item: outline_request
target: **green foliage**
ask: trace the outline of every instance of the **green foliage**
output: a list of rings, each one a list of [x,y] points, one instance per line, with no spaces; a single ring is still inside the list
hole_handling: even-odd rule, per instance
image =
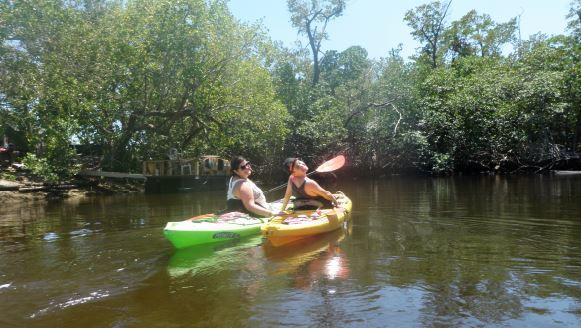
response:
[[[342,119],[344,116],[345,109],[341,103],[330,97],[326,97],[320,99],[312,105],[313,116],[307,120],[300,121],[295,130],[294,140],[301,140],[293,152],[300,154],[310,154],[310,156],[317,157],[336,151],[341,141],[346,134]]]
[[[573,3],[568,17],[570,34],[548,38],[539,34],[516,44],[515,52],[505,57],[501,49],[514,40],[516,20],[496,24],[488,15],[469,12],[457,21],[447,22],[451,1],[427,3],[407,12],[404,19],[423,48],[411,62],[399,56],[401,49],[393,49],[381,60],[370,60],[366,50],[356,45],[341,51],[321,51],[322,42],[327,39],[326,25],[347,10],[345,1],[287,1],[292,24],[308,39],[309,48],[286,49],[268,39],[261,24],[245,25],[233,18],[223,0],[174,0],[88,1],[18,0],[0,2],[0,131],[36,153],[25,157],[28,167],[51,182],[65,179],[78,171],[78,159],[71,142],[98,145],[103,151],[102,169],[139,171],[142,159],[161,159],[174,147],[186,158],[210,153],[225,156],[242,154],[256,162],[277,163],[286,156],[299,155],[315,163],[341,152],[349,156],[351,164],[368,174],[412,170],[437,174],[467,171],[511,170],[520,165],[539,166],[558,159],[562,151],[579,151],[581,131],[581,79],[578,2]]]
[[[15,175],[13,173],[9,172],[0,172],[0,179],[9,181],[13,181],[13,182],[17,180]]]
[[[45,180],[49,182],[57,182],[59,179],[58,175],[54,172],[53,167],[48,163],[46,159],[42,158],[37,158],[36,155],[30,153],[23,159],[23,163],[27,169],[37,176],[41,177]]]
[[[508,23],[496,24],[488,14],[479,15],[474,9],[457,21],[452,22],[451,27],[445,31],[445,44],[452,59],[460,57],[473,56],[479,56],[483,57],[490,56],[500,56],[502,52],[501,47],[505,44],[515,40],[515,35],[517,28],[516,18],[511,19]]]
[[[342,15],[346,4],[346,0],[287,0],[288,9],[291,15],[291,21],[293,26],[298,29],[298,33],[307,36],[313,60],[313,71],[312,84],[315,85],[319,83],[320,73],[320,63],[319,54],[321,51],[322,41],[328,39],[326,28],[328,23],[333,19]]]
[[[444,46],[446,26],[446,20],[451,2],[451,0],[446,3],[438,1],[433,1],[427,4],[420,5],[412,10],[407,11],[404,17],[404,20],[412,30],[411,34],[422,46],[422,52],[420,55],[420,60],[425,60],[432,68],[436,68],[440,64],[442,56],[445,50]]]
[[[470,164],[481,170],[490,170],[499,165],[505,159],[510,158],[516,161],[527,162],[549,159],[542,149],[550,149],[555,142],[550,131],[562,124],[562,115],[566,106],[561,95],[564,86],[563,71],[554,71],[532,66],[524,61],[515,64],[506,60],[471,57],[456,62],[451,69],[439,69],[434,71],[425,82],[422,89],[422,100],[423,116],[422,131],[427,137],[433,153],[432,162],[437,164],[433,170],[437,171],[446,166],[458,170],[466,170]],[[543,57],[549,59],[546,63],[550,63],[550,54],[545,52]]]
[[[29,152],[22,161],[26,169],[36,176],[41,178],[48,183],[56,183],[64,181],[69,177],[79,172],[80,166],[75,164],[69,165],[63,161],[63,157],[59,158],[54,158],[50,157],[40,158]]]
[[[264,148],[280,147],[286,133],[287,112],[277,99],[270,77],[262,65],[264,41],[257,27],[240,25],[229,13],[223,1],[178,0],[172,1],[137,0],[124,2],[106,1],[80,2],[28,1],[21,0],[3,4],[2,20],[7,22],[1,33],[0,69],[7,77],[0,82],[0,94],[5,95],[7,105],[2,107],[12,125],[25,132],[31,149],[43,149],[38,158],[46,161],[47,166],[55,168],[74,164],[76,153],[69,151],[71,141],[100,145],[104,151],[103,168],[117,170],[139,170],[141,160],[148,158],[163,158],[171,147],[190,157],[206,153],[228,155],[232,148],[245,143],[236,141],[251,138],[261,140],[242,149],[259,155]],[[240,127],[245,121],[255,135]],[[63,168],[58,175],[73,171]]]

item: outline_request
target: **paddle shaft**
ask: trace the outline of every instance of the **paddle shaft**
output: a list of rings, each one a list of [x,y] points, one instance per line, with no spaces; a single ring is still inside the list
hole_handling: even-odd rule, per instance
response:
[[[324,172],[329,172],[334,171],[342,167],[345,163],[345,158],[343,155],[339,155],[330,160],[327,161],[322,164],[315,170],[305,175],[307,176],[307,177],[317,172],[321,173]],[[287,186],[288,182],[284,184],[274,188],[267,191],[265,192],[267,193],[278,190]]]
[[[285,183],[285,184],[278,186],[265,192],[266,193],[268,193],[274,191],[279,190],[287,186],[288,184],[289,183]],[[318,171],[315,171],[311,172],[305,175],[308,176],[309,176],[317,172]]]

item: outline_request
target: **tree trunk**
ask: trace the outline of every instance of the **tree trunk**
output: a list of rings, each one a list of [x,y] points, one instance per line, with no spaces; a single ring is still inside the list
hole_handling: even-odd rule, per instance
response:
[[[123,130],[122,136],[119,139],[115,144],[111,155],[112,156],[110,164],[111,164],[111,169],[126,169],[130,166],[127,156],[127,146],[132,137],[136,130],[137,123],[136,114],[131,114],[126,126]]]

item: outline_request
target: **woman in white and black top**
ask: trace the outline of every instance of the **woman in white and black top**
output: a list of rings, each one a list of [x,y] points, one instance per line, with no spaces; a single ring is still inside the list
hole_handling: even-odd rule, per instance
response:
[[[252,170],[250,162],[238,155],[231,160],[231,177],[228,184],[227,201],[227,210],[245,212],[254,216],[269,217],[279,213],[271,209],[261,189],[249,179]]]

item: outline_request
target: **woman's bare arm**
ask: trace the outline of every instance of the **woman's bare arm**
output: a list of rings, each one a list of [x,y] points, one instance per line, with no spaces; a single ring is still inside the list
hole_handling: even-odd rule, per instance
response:
[[[289,177],[285,193],[281,209],[281,211],[284,211],[286,209],[286,205],[287,206],[291,196],[292,196],[292,187],[291,185],[292,181],[291,177]]]
[[[315,180],[309,179],[304,183],[306,183],[305,187],[305,191],[310,195],[316,196],[320,196],[330,201],[331,201],[334,206],[337,206],[338,204],[336,199],[332,193],[322,188]]]
[[[247,210],[255,214],[266,217],[273,216],[276,212],[264,208],[260,206],[255,203],[254,195],[250,183],[244,182],[240,185],[238,192],[238,198],[240,199]]]

